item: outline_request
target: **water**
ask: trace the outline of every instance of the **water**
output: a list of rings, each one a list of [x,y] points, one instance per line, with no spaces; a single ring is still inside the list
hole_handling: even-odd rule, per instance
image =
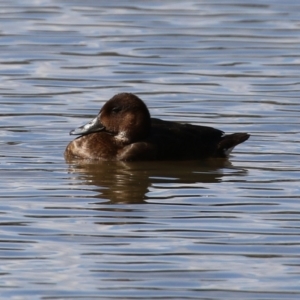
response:
[[[216,1],[56,1],[44,0],[36,1],[4,1],[0,2],[0,76],[0,138],[0,296],[4,299],[300,299],[299,241],[300,215],[299,164],[299,95],[300,5],[295,1]],[[169,120],[214,126],[229,133],[243,131],[251,133],[250,140],[236,148],[230,160],[225,162],[103,163],[94,164],[66,163],[62,153],[70,140],[69,131],[93,118],[105,101],[118,92],[132,92],[138,94],[147,104],[153,116]]]

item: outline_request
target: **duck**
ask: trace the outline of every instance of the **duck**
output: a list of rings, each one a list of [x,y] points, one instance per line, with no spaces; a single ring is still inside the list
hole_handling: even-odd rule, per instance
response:
[[[209,158],[227,158],[234,147],[246,141],[251,135],[247,133],[238,133],[226,134],[222,131],[211,127],[163,120],[156,118],[151,118],[149,111],[146,105],[137,95],[130,93],[119,93],[114,96],[104,104],[96,117],[86,124],[71,131],[69,135],[78,135],[78,137],[69,143],[65,150],[64,155],[67,160],[72,159],[102,160],[109,161],[152,161],[157,160],[161,161],[180,160],[201,160]]]

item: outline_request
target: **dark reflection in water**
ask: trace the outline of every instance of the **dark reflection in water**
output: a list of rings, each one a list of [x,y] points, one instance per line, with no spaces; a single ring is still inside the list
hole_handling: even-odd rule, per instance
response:
[[[186,184],[200,183],[200,188],[202,183],[216,183],[221,182],[224,175],[222,170],[225,168],[234,168],[228,160],[222,159],[197,161],[173,162],[129,162],[87,161],[69,162],[69,173],[76,177],[82,184],[95,186],[94,190],[100,193],[96,197],[109,200],[109,203],[144,203],[147,198],[147,194],[151,186],[156,183],[173,183],[179,186]],[[235,175],[243,176],[248,172],[242,169],[235,169]]]

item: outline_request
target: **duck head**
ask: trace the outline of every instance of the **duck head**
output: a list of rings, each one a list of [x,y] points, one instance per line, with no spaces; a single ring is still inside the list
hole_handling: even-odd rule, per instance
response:
[[[69,135],[85,135],[97,132],[105,132],[116,137],[114,138],[124,143],[131,143],[145,138],[150,134],[151,124],[150,114],[146,105],[140,98],[133,94],[129,93],[122,93],[116,95],[104,104],[98,115],[88,123],[78,128],[71,131]]]

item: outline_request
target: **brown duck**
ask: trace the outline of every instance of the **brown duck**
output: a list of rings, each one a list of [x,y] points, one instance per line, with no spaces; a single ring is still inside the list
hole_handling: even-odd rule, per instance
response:
[[[156,118],[151,118],[148,108],[142,100],[134,94],[128,93],[122,93],[116,95],[104,104],[97,117],[85,125],[71,131],[70,135],[79,135],[79,137],[69,143],[65,151],[65,157],[68,159],[73,158],[99,160],[132,161],[147,160],[199,160],[209,158],[226,158],[235,146],[247,140],[250,135],[246,133],[235,133],[226,135],[220,130],[210,127],[193,125],[161,120]]]

